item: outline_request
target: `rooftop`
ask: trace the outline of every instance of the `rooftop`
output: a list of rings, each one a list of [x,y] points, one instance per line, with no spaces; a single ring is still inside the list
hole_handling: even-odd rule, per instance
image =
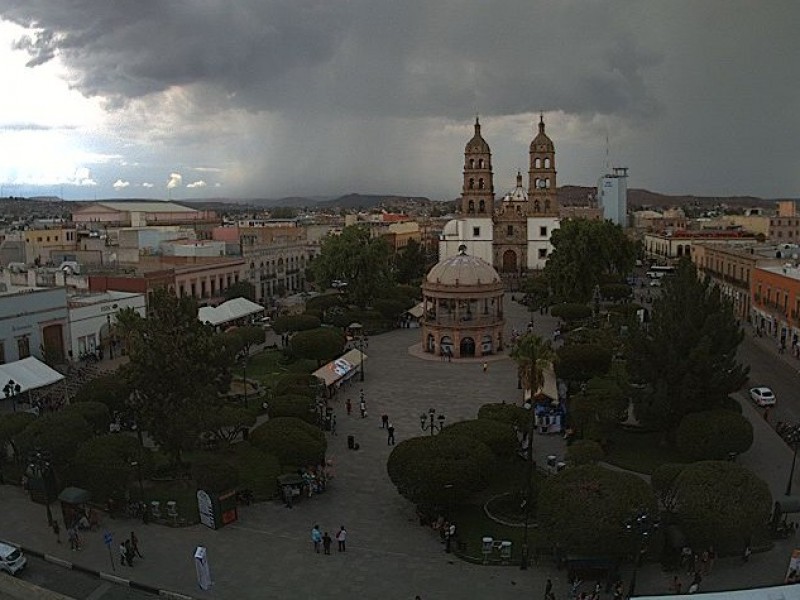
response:
[[[143,294],[137,293],[114,291],[103,292],[77,295],[69,297],[68,301],[70,305],[74,305],[87,306],[102,303],[119,301],[139,296],[143,296]]]
[[[123,212],[183,212],[192,213],[197,212],[195,209],[171,202],[153,201],[155,202],[115,202],[101,202],[93,203],[92,205]]]
[[[758,269],[795,280],[800,282],[800,267],[788,265],[781,266],[770,266],[758,267]]]

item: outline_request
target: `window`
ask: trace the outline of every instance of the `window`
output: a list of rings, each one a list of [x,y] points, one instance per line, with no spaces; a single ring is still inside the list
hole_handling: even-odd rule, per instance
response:
[[[547,228],[546,226],[542,226],[541,228],[540,226],[540,236],[543,237],[547,237]]]
[[[470,178],[468,184],[468,189],[474,189],[475,186],[475,182],[474,178]]]
[[[30,336],[26,335],[17,338],[18,354],[18,359],[21,360],[30,356]]]
[[[541,259],[546,259],[547,257],[547,250],[543,248],[539,248],[541,249],[538,249],[538,258]]]
[[[514,235],[514,230],[513,225],[508,225],[507,228],[507,236],[509,236],[510,237]]]
[[[469,162],[469,167],[470,169],[474,169],[474,159],[470,159]]]
[[[544,161],[544,168],[547,169],[551,168],[551,162],[550,158],[545,158]]]
[[[0,364],[4,364],[6,363],[5,354],[5,340],[0,339]]]
[[[483,178],[479,178],[478,185],[479,189],[484,189],[485,187],[484,179]]]
[[[542,168],[541,167],[541,160],[540,158],[536,158],[534,162],[534,165],[536,169]]]
[[[473,237],[480,237],[480,227],[473,227]]]
[[[484,161],[483,159],[479,159],[478,164],[479,169],[483,169],[484,167]]]
[[[474,213],[475,211],[475,207],[473,199],[468,202],[468,213]]]

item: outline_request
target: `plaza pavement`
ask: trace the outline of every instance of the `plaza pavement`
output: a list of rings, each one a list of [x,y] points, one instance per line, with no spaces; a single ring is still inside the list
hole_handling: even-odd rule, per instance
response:
[[[432,530],[419,526],[412,506],[398,495],[386,474],[385,462],[390,452],[379,416],[386,411],[395,427],[397,441],[421,434],[418,416],[432,406],[447,416],[447,423],[475,417],[478,407],[487,402],[518,402],[521,396],[512,360],[493,360],[484,374],[479,360],[462,363],[422,360],[411,355],[407,349],[419,341],[419,329],[403,329],[369,339],[364,387],[369,417],[361,420],[356,409],[361,382],[355,381],[341,391],[333,404],[337,413],[338,435],[329,439],[329,457],[334,461],[336,476],[325,493],[303,501],[290,510],[277,503],[264,503],[240,508],[239,522],[215,532],[202,526],[177,529],[122,520],[106,520],[99,531],[85,534],[85,550],[72,553],[66,544],[58,545],[47,525],[43,508],[30,502],[18,487],[0,485],[0,504],[4,518],[0,522],[0,538],[98,570],[110,571],[108,551],[102,543],[102,529],[107,528],[115,534],[115,544],[135,529],[145,558],[136,562],[133,568],[116,566],[116,574],[150,585],[202,598],[369,598],[394,599],[483,598],[507,599],[542,597],[545,579],[552,578],[558,598],[567,597],[566,573],[553,570],[547,560],[524,572],[515,567],[490,567],[468,564],[444,552]],[[783,542],[768,554],[756,554],[746,566],[737,558],[719,559],[714,573],[704,581],[703,590],[751,587],[781,582],[793,543]],[[316,523],[332,535],[344,524],[349,533],[347,553],[327,556],[312,553],[309,530]],[[772,431],[756,426],[756,447],[740,459],[745,465],[758,460],[748,456],[756,450],[785,462],[786,447]],[[640,572],[637,593],[666,593],[671,574],[663,573],[658,565],[646,565]],[[196,585],[192,555],[196,545],[206,545],[214,583],[212,590],[203,592]],[[540,463],[546,454],[564,455],[561,436],[537,436],[534,447]],[[508,334],[513,326],[523,332],[529,314],[507,296]],[[535,314],[536,332],[549,336],[555,326],[552,318]],[[347,434],[354,435],[362,448],[358,451],[346,450]],[[346,415],[343,403],[350,396],[356,406],[351,417]],[[777,469],[770,484],[773,491],[779,483]]]

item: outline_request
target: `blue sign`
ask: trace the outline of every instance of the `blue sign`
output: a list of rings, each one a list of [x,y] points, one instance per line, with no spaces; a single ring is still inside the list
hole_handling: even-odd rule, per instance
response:
[[[107,531],[105,531],[103,535],[104,544],[110,547],[112,545],[113,541],[113,537],[111,532]]]

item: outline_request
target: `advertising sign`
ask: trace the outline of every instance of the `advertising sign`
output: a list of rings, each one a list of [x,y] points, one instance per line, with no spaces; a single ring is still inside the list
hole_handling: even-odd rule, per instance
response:
[[[216,529],[217,527],[216,513],[212,499],[206,491],[202,490],[198,490],[197,493],[198,509],[201,523],[206,526],[212,529]]]
[[[206,548],[202,546],[198,546],[194,552],[194,556],[198,586],[205,591],[211,588],[212,583]]]

